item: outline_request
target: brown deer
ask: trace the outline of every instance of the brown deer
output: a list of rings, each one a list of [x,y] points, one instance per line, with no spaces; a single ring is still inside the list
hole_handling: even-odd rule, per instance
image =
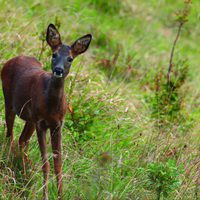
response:
[[[62,173],[61,150],[61,129],[67,108],[64,90],[64,80],[68,74],[73,60],[77,56],[85,52],[88,49],[93,35],[89,34],[85,35],[77,40],[70,46],[62,44],[61,38],[59,32],[53,24],[50,24],[47,29],[46,39],[53,52],[51,65],[52,73],[44,71],[40,62],[35,57],[20,56],[10,59],[4,66],[1,73],[2,82],[5,101],[5,114],[7,130],[7,137],[11,137],[11,142],[13,138],[13,127],[16,114],[22,119],[25,120],[25,125],[23,130],[19,139],[19,145],[22,150],[27,145],[35,129],[36,129],[39,146],[43,164],[42,168],[44,176],[44,180],[43,199],[48,200],[48,186],[47,186],[50,168],[46,147],[46,132],[48,128],[50,129],[51,141],[53,154],[55,175],[57,179],[58,195],[58,199],[61,199],[62,187]]]

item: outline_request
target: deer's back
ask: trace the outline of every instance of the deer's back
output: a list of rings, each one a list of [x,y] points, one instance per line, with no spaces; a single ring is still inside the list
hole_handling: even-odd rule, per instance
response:
[[[41,64],[36,58],[27,56],[18,56],[14,58],[13,58],[6,62],[2,70],[1,75],[1,76],[3,83],[4,84],[12,78],[12,79],[17,77],[20,78],[20,75],[25,72],[25,71],[30,70],[36,69],[41,70]]]
[[[42,95],[44,88],[43,82],[47,82],[49,78],[49,74],[43,70],[40,62],[35,59],[37,58],[25,56],[18,56],[8,61],[4,66],[2,70],[1,74],[3,89],[5,96],[5,101],[11,104],[14,112],[19,115],[22,119],[29,120],[33,120],[33,112],[32,105],[33,96],[37,92],[42,99]]]

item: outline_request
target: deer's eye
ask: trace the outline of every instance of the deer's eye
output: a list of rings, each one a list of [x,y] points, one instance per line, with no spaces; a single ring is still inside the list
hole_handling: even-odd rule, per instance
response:
[[[54,60],[57,56],[57,54],[55,53],[54,54],[53,52],[52,57]]]
[[[67,62],[72,62],[73,60],[73,58],[69,57],[67,58]]]

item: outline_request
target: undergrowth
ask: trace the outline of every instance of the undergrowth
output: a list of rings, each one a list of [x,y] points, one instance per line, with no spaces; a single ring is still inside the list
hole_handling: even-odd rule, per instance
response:
[[[200,139],[199,135],[200,99],[198,50],[199,25],[198,21],[199,3],[194,0],[192,6],[189,1],[141,1],[106,1],[76,0],[67,2],[63,1],[35,2],[30,0],[26,1],[14,1],[16,2],[0,1],[1,8],[0,19],[1,24],[0,39],[1,69],[5,61],[20,54],[35,56],[42,62],[45,70],[50,71],[50,59],[51,51],[45,41],[45,32],[48,24],[53,23],[58,27],[64,41],[68,44],[78,37],[88,33],[93,34],[93,40],[87,53],[77,59],[73,65],[65,84],[66,97],[68,101],[68,110],[62,130],[63,170],[64,199],[189,199],[198,199],[200,179],[199,146]],[[17,117],[14,130],[15,142],[11,148],[5,134],[4,99],[0,89],[0,145],[1,149],[0,156],[0,199],[42,199],[42,180],[41,161],[36,135],[31,138],[27,154],[29,162],[24,165],[17,141],[24,125],[23,121]],[[53,168],[49,134],[47,140],[51,171],[49,185],[49,198],[53,200],[57,198],[56,183]],[[177,41],[173,42],[181,24],[180,32]]]

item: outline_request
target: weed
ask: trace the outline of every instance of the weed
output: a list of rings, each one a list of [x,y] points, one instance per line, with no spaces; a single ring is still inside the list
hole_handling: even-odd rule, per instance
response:
[[[155,190],[157,194],[157,199],[160,200],[162,196],[166,198],[170,195],[169,194],[175,190],[180,187],[181,183],[180,178],[180,176],[183,172],[183,166],[177,166],[175,160],[169,160],[164,164],[160,162],[156,162],[148,164],[146,169],[142,168],[137,169],[145,176],[147,176],[146,182],[145,184],[147,188],[151,190]]]
[[[199,37],[200,23],[198,23],[200,5],[198,1],[193,1],[189,10],[180,9],[184,1],[162,1],[152,0],[148,1],[140,0],[110,1],[73,0],[66,1],[58,0],[56,1],[20,1],[1,1],[0,20],[1,24],[0,37],[0,69],[8,59],[20,54],[39,57],[44,70],[50,70],[50,49],[45,47],[45,30],[49,23],[55,23],[57,27],[62,26],[63,41],[70,45],[73,40],[82,35],[90,32],[93,36],[93,40],[89,50],[85,56],[77,58],[72,67],[66,81],[66,96],[69,102],[68,109],[62,132],[63,158],[63,181],[64,199],[156,199],[159,193],[162,199],[165,192],[168,200],[189,199],[199,199],[199,169],[198,165],[199,157],[200,128],[199,123],[200,114],[199,53]],[[2,90],[0,88],[0,199],[42,199],[43,176],[41,170],[41,159],[36,134],[31,137],[27,154],[32,163],[26,167],[27,171],[25,176],[20,153],[16,148],[7,161],[8,145],[5,136],[5,127],[4,102]],[[52,157],[50,152],[51,172],[49,182],[49,195],[51,199],[55,199],[57,195]],[[17,117],[14,129],[14,136],[17,141],[23,128],[24,123]],[[171,64],[168,58],[171,54],[170,41],[174,42],[178,30],[174,32],[183,23],[175,46]],[[174,15],[170,14],[177,10],[175,23],[171,20]],[[138,171],[141,167],[144,171],[138,177]],[[49,133],[47,135],[47,143],[50,148]],[[167,81],[167,74],[169,70],[170,81]],[[181,170],[184,165],[185,173]]]
[[[181,90],[181,88],[184,84],[188,76],[188,68],[189,70],[188,64],[186,60],[179,60],[174,64],[174,53],[177,42],[180,36],[181,29],[187,20],[189,14],[188,7],[191,2],[186,0],[184,10],[178,14],[178,29],[176,37],[171,51],[168,71],[167,74],[167,80],[164,75],[163,68],[157,74],[154,81],[154,92],[152,96],[148,100],[151,106],[152,112],[152,117],[156,119],[156,126],[160,128],[164,126],[166,127],[173,122],[172,126],[174,126],[174,123],[182,123],[182,121],[185,121],[186,116],[184,112],[184,94]],[[171,70],[173,66],[173,71]]]

